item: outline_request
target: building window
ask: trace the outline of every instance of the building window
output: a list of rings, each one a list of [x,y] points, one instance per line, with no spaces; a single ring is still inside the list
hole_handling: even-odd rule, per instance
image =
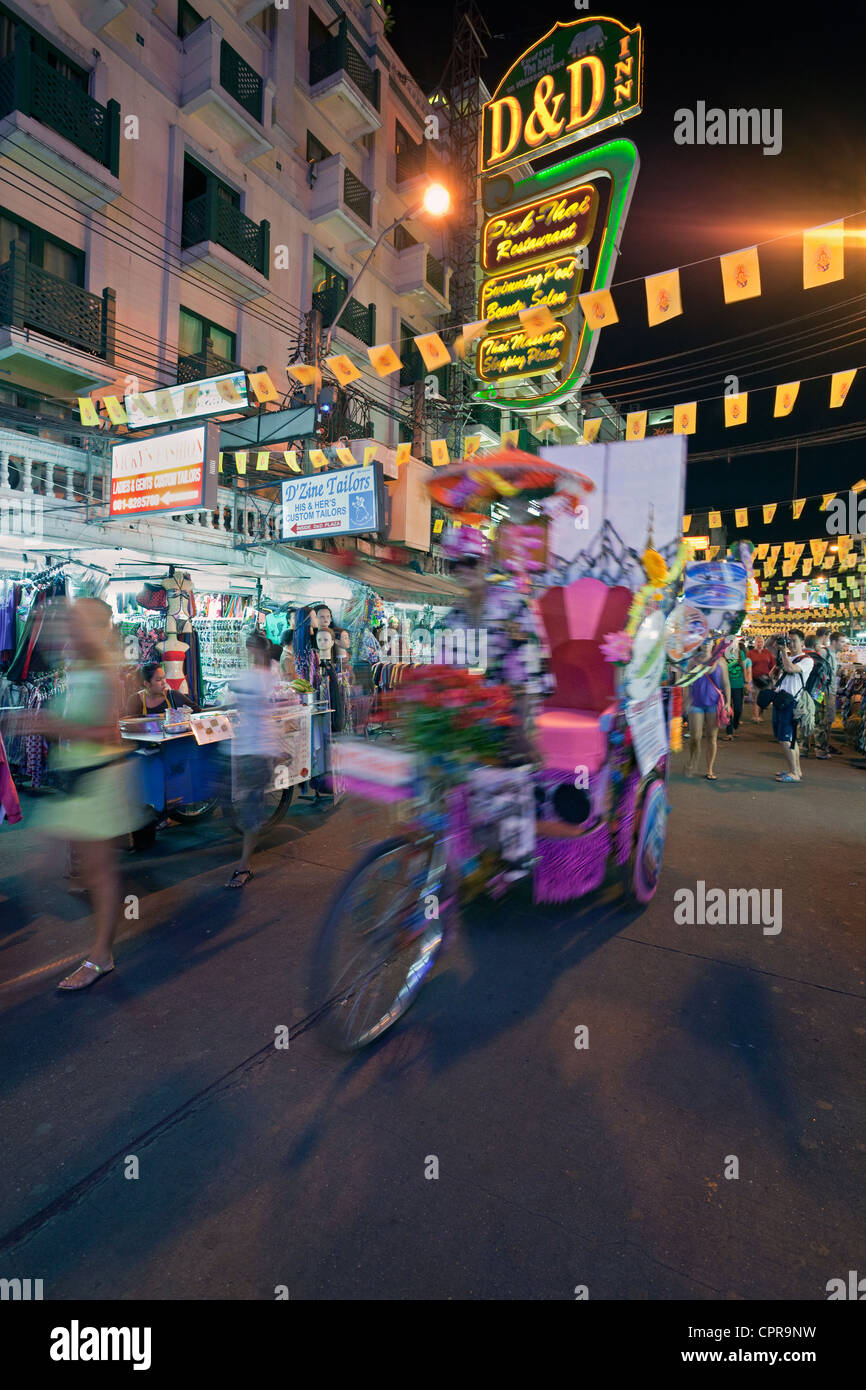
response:
[[[306,156],[308,164],[314,162],[318,162],[331,157],[331,152],[308,130],[307,135]]]
[[[311,6],[309,12],[308,47],[311,52],[332,37],[328,27],[315,13]]]
[[[339,290],[340,294],[344,296],[348,293],[348,279],[314,254],[313,265],[313,294],[329,290]]]
[[[204,21],[204,17],[197,12],[186,0],[179,0],[177,33],[180,38],[184,39],[197,29]]]
[[[273,5],[269,4],[258,13],[248,20],[249,26],[257,30],[266,38],[271,42],[273,35],[275,18]]]
[[[410,148],[414,147],[414,143],[408,133],[402,126],[399,121],[395,121],[395,154],[403,153]]]
[[[0,265],[9,262],[12,241],[16,240],[23,243],[26,248],[28,262],[72,284],[84,287],[85,253],[44,233],[41,228],[0,209]]]
[[[184,206],[206,193],[209,183],[216,183],[217,197],[223,201],[239,209],[241,205],[240,193],[224,183],[189,156],[185,156],[184,165],[183,200]]]
[[[89,92],[89,73],[69,60],[62,52],[33,30],[19,18],[0,6],[0,60],[13,55],[15,47],[15,28],[20,27],[29,31],[32,51],[60,75],[76,85],[85,93]]]
[[[214,354],[228,362],[235,362],[236,336],[237,335],[182,307],[180,313],[178,353],[180,357],[203,356],[207,350],[209,339],[211,349]]]

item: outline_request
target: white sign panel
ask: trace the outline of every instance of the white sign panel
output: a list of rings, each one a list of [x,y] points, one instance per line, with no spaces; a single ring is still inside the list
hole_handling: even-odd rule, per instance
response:
[[[358,467],[285,480],[282,484],[282,534],[284,540],[300,540],[310,537],[357,534],[378,531],[380,527],[380,465],[374,464],[367,467]]]
[[[212,507],[216,504],[219,430],[216,424],[209,424],[182,431],[118,444],[112,450],[110,502],[110,517],[184,511],[202,507]]]
[[[646,776],[668,751],[668,745],[661,691],[646,699],[629,701],[625,705],[626,719],[632,734],[633,745],[641,775]]]
[[[124,401],[130,429],[135,429],[242,409],[249,405],[246,377],[242,370],[232,373],[153,391],[125,396]]]

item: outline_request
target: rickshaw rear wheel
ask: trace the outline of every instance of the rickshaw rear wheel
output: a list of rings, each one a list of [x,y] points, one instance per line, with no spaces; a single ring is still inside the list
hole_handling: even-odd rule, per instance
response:
[[[651,901],[657,889],[661,871],[666,832],[668,810],[666,785],[663,779],[655,776],[640,795],[635,812],[635,832],[631,853],[622,870],[622,884],[625,897],[630,902],[645,905]]]
[[[200,822],[211,816],[217,807],[219,798],[214,797],[198,803],[191,803],[182,807],[171,807],[167,812],[168,816],[182,824],[192,824]]]

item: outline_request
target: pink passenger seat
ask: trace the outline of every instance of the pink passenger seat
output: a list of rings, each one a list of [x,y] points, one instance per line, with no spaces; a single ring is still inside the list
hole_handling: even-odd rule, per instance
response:
[[[582,578],[567,586],[550,588],[540,601],[540,608],[551,652],[551,667],[557,685],[554,694],[546,701],[536,721],[537,738],[546,768],[572,773],[577,766],[585,766],[591,774],[598,771],[604,761],[607,743],[599,722],[605,713],[613,713],[616,707],[615,666],[603,658],[598,646],[606,634],[624,629],[633,593],[624,586],[609,587],[597,579]]]

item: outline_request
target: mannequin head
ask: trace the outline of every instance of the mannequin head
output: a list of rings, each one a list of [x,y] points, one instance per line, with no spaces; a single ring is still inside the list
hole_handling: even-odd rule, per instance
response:
[[[320,627],[316,634],[316,644],[321,658],[326,661],[331,660],[333,654],[334,644],[334,633],[328,628]]]

